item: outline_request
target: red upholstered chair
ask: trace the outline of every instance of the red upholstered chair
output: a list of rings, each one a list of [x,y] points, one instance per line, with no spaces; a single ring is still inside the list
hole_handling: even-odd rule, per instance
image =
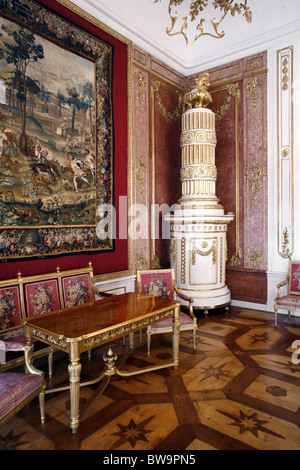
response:
[[[196,348],[196,341],[197,319],[193,312],[193,299],[187,296],[178,290],[175,281],[174,268],[169,269],[165,269],[142,271],[137,271],[137,288],[139,293],[140,293],[172,299],[176,299],[176,296],[188,302],[189,304],[189,314],[182,312],[180,314],[180,331],[193,331],[193,347]],[[171,318],[159,322],[147,327],[147,354],[150,355],[151,334],[167,333],[172,332],[172,325],[173,319]]]
[[[286,279],[277,285],[278,292],[276,298],[274,299],[275,321],[275,326],[277,326],[277,319],[278,309],[283,309],[288,310],[289,320],[290,318],[290,311],[300,311],[300,261],[290,261],[289,264],[288,274]],[[281,289],[285,286],[287,286],[287,294],[283,296]]]

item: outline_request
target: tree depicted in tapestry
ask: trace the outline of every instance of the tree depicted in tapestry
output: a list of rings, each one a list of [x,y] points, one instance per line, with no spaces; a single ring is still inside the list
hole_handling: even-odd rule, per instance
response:
[[[56,254],[81,250],[97,249],[111,246],[110,240],[96,241],[95,230],[97,222],[96,211],[99,204],[109,202],[111,197],[111,135],[112,119],[110,97],[110,80],[107,74],[111,66],[108,46],[69,25],[61,18],[54,21],[53,14],[44,9],[30,17],[37,18],[35,26],[41,30],[42,36],[24,26],[6,18],[0,18],[0,226],[0,232],[0,256],[5,258]],[[33,3],[27,2],[33,8],[42,8]]]

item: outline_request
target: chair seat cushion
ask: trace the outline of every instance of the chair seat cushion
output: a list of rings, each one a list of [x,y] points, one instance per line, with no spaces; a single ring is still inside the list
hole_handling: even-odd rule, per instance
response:
[[[287,296],[280,297],[276,302],[277,306],[279,306],[283,307],[297,310],[298,308],[300,311],[300,296],[296,295],[285,295]]]
[[[4,372],[0,374],[0,420],[25,400],[29,397],[35,392],[42,386],[42,377],[38,375],[19,373]]]
[[[4,349],[7,351],[20,351],[23,349],[24,341],[25,343],[24,336],[23,327],[8,331],[4,333],[0,334],[0,349]]]
[[[171,318],[166,319],[152,325],[150,329],[156,330],[161,329],[172,328],[173,317],[169,317]],[[192,330],[193,325],[194,327],[194,322],[192,318],[188,315],[182,312],[180,312],[180,319],[181,327],[190,326]]]

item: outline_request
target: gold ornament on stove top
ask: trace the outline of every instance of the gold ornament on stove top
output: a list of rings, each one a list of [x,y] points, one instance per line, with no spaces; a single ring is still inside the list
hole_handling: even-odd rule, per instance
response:
[[[210,86],[209,79],[209,73],[204,73],[197,77],[194,81],[195,83],[195,87],[185,94],[184,98],[184,102],[188,105],[189,108],[204,108],[208,106],[212,102],[212,98],[208,90],[209,84]]]

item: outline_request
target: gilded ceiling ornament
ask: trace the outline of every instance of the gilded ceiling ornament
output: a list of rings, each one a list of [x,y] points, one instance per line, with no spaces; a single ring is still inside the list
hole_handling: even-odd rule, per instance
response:
[[[184,2],[184,0],[169,0],[169,5],[168,9],[171,22],[171,27],[166,29],[166,33],[170,36],[181,34],[185,39],[187,47],[193,47],[193,46],[199,37],[207,35],[216,38],[221,38],[225,36],[225,31],[220,32],[219,27],[229,12],[234,17],[236,13],[243,15],[248,23],[252,23],[252,13],[247,5],[247,0],[243,2],[238,3],[233,0],[198,0],[190,2],[189,19],[185,14],[185,10],[180,16],[180,12],[177,10]],[[208,5],[213,6],[216,11],[216,16],[212,16],[212,18],[207,18],[207,10],[205,10]],[[188,33],[191,29],[194,29],[194,36],[192,40],[189,40]],[[154,4],[162,1],[160,0],[154,0]]]

